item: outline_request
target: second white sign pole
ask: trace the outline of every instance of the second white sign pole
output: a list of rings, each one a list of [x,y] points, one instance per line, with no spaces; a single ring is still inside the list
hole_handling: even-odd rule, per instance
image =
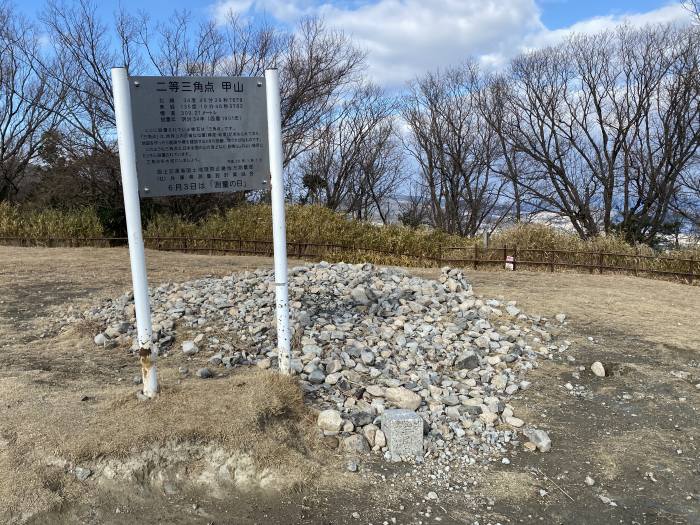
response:
[[[291,337],[289,320],[287,251],[283,175],[283,151],[281,133],[281,119],[279,77],[278,69],[268,69],[265,73],[266,89],[271,190],[274,262],[275,276],[276,318],[279,368],[281,373],[290,374],[291,348]]]

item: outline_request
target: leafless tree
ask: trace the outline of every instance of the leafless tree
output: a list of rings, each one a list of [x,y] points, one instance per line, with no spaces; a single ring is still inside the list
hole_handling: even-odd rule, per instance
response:
[[[116,47],[115,36],[97,16],[97,4],[89,0],[78,0],[70,4],[49,0],[41,18],[45,26],[56,56],[61,57],[60,68],[53,70],[48,67],[43,68],[68,87],[68,102],[61,115],[70,131],[66,133],[66,137],[75,141],[75,146],[87,150],[115,151],[113,132],[115,126],[110,69],[119,64],[131,69],[136,53],[132,39],[134,35],[126,16],[121,12],[117,26],[120,45]]]
[[[0,2],[0,200],[14,200],[18,195],[31,163],[37,160],[46,133],[56,127],[60,110],[65,100],[65,91],[38,66],[41,55],[38,33],[32,25],[12,10],[9,4]]]
[[[115,13],[114,30],[98,16],[96,3],[92,0],[77,0],[69,2],[49,0],[40,17],[47,40],[52,49],[53,62],[39,61],[42,73],[61,85],[66,93],[66,103],[55,113],[60,122],[60,133],[52,136],[52,140],[60,140],[61,164],[43,172],[39,188],[52,188],[44,198],[78,204],[87,200],[118,222],[122,207],[121,182],[114,129],[115,125],[110,68],[124,64],[132,73],[140,73],[144,65],[136,39],[138,28],[133,18],[123,11]]]
[[[110,67],[124,64],[131,74],[214,76],[261,76],[269,66],[281,69],[284,161],[298,195],[304,202],[318,202],[361,218],[392,219],[389,205],[403,183],[403,169],[414,164],[419,174],[408,215],[451,233],[470,235],[508,215],[519,222],[538,210],[567,218],[582,238],[620,230],[630,241],[652,243],[680,220],[697,227],[700,210],[699,156],[700,138],[700,7],[696,0],[683,2],[699,21],[695,26],[652,26],[641,29],[624,27],[594,35],[576,35],[555,46],[516,56],[507,71],[485,77],[473,62],[421,76],[407,87],[398,106],[363,79],[364,55],[343,32],[330,28],[320,18],[306,18],[289,30],[230,14],[223,20],[196,20],[188,11],[176,11],[165,21],[152,21],[147,15],[117,11],[113,24],[100,20],[95,0],[50,0],[40,17],[51,51],[43,54],[37,30],[0,2],[0,199],[16,198],[26,172],[41,174],[36,201],[45,204],[93,202],[117,215],[122,202],[116,148]],[[194,218],[236,201],[229,196],[147,202],[145,215],[161,205]],[[82,190],[67,198],[73,187]]]
[[[700,0],[683,0],[681,3],[694,17],[697,22],[700,23]]]
[[[361,78],[360,73],[365,57],[353,44],[349,37],[340,31],[327,29],[323,20],[316,18],[308,18],[301,21],[296,31],[290,38],[287,48],[280,59],[282,100],[282,127],[285,150],[285,165],[314,147],[318,129],[322,127],[330,114]]]
[[[528,196],[527,188],[520,179],[527,170],[528,157],[518,150],[513,143],[508,140],[506,130],[511,129],[514,124],[514,115],[507,110],[507,102],[513,95],[509,80],[504,74],[497,74],[489,77],[486,81],[485,88],[477,92],[478,98],[478,107],[481,114],[495,133],[500,151],[500,162],[494,163],[494,172],[509,182],[509,187],[503,189],[505,193],[502,197],[505,201],[512,203],[512,208],[509,212],[515,222],[521,222],[524,218],[524,210],[527,206]]]
[[[630,142],[623,184],[624,202],[620,227],[629,240],[650,243],[669,226],[671,206],[680,190],[679,184],[693,179],[690,173],[697,168],[696,158],[700,142],[700,58],[697,35],[692,32],[674,33],[673,38],[664,49],[670,64],[662,81],[649,99],[640,122]]]
[[[593,36],[575,36],[561,45],[528,53],[513,60],[510,73],[511,87],[504,99],[507,119],[496,129],[507,145],[529,159],[518,179],[534,198],[533,204],[538,208],[567,218],[583,238],[618,229],[623,230],[630,240],[648,242],[661,231],[668,209],[668,204],[677,187],[678,175],[694,154],[697,142],[693,132],[696,102],[692,91],[696,53],[689,43],[695,38],[692,31],[665,26],[634,30],[625,27]]]
[[[395,132],[395,122],[393,118],[387,117],[384,122],[372,131],[368,144],[360,158],[360,172],[357,186],[351,194],[353,198],[351,209],[357,219],[371,219],[374,211],[384,224],[388,224],[393,217],[393,213],[398,207],[396,199],[399,189],[405,180],[404,171],[403,152]]]
[[[428,200],[425,193],[425,188],[420,184],[415,182],[410,185],[408,194],[404,196],[399,205],[400,212],[397,219],[405,226],[416,228],[423,225],[428,225],[429,213],[429,209]]]
[[[676,194],[674,196],[671,204],[673,211],[687,223],[688,230],[700,238],[700,171],[697,160],[692,167],[681,174],[681,183]]]
[[[419,166],[420,177],[429,201],[431,221],[434,226],[448,232],[474,236],[495,210],[504,187],[503,180],[493,171],[501,153],[496,134],[478,109],[479,90],[483,89],[483,78],[474,62],[464,66],[426,75],[413,82],[403,102],[402,115],[408,127],[408,134],[404,141],[407,152]]]
[[[244,20],[238,15],[232,12],[227,15],[225,24],[222,29],[223,35],[226,45],[226,55],[221,69],[223,74],[229,76],[263,76],[266,68],[280,63],[284,54],[290,43],[291,36],[265,21],[254,23],[249,20]]]
[[[243,21],[231,14],[222,25],[211,20],[195,23],[188,11],[176,11],[167,21],[154,23],[144,14],[135,15],[120,11],[115,16],[115,32],[99,18],[94,0],[79,0],[64,2],[50,0],[41,17],[57,57],[61,57],[60,68],[44,66],[45,73],[68,87],[67,103],[60,114],[64,129],[61,136],[76,159],[81,155],[103,159],[107,164],[94,175],[109,177],[109,194],[119,193],[120,183],[114,136],[114,117],[109,68],[118,65],[125,65],[131,74],[192,75],[262,75],[267,67],[279,67],[281,71],[283,140],[285,145],[285,166],[313,147],[322,127],[358,79],[364,56],[341,31],[329,30],[319,18],[304,19],[291,34],[267,25]],[[168,206],[193,217],[206,213],[207,209],[236,202],[232,198],[200,197],[187,200],[193,204],[185,209],[172,199]]]
[[[148,14],[141,13],[139,17],[129,17],[131,21],[130,25],[136,27],[135,36],[158,75],[167,76],[213,76],[221,73],[226,55],[225,37],[212,19],[193,24],[191,12],[187,10],[176,10],[166,22],[158,23],[152,28]]]
[[[314,140],[315,146],[300,159],[298,170],[300,174],[304,202],[319,203],[333,209],[345,211],[360,219],[369,219],[375,211],[383,222],[387,222],[391,198],[400,183],[401,171],[401,155],[395,139],[393,118],[394,106],[377,86],[365,85],[359,87],[349,99],[340,104],[336,111],[327,115],[327,121]]]

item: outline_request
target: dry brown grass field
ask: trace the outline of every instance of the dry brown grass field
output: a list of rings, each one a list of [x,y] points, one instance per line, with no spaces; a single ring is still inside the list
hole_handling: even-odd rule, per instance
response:
[[[443,497],[433,505],[430,519],[418,513],[414,502],[423,498],[407,480],[412,467],[368,460],[361,475],[346,473],[342,458],[313,437],[314,417],[295,382],[267,372],[241,370],[222,374],[207,382],[176,373],[184,358],[174,353],[159,362],[163,393],[154,403],[138,403],[132,378],[139,373],[137,363],[122,349],[95,349],[92,327],[79,325],[58,333],[56,320],[71,308],[81,310],[131,288],[127,249],[0,248],[0,521],[38,523],[319,523],[641,523],[657,524],[700,523],[700,388],[700,288],[634,277],[557,273],[466,271],[478,296],[516,300],[525,311],[549,317],[564,311],[569,319],[554,335],[572,342],[573,362],[565,358],[546,361],[528,377],[534,385],[512,400],[519,414],[548,431],[554,444],[550,454],[519,452],[509,464],[475,465],[473,492]],[[147,251],[147,260],[151,285],[272,265],[268,258],[212,256]],[[247,488],[229,488],[223,493],[187,482],[188,476],[206,476],[213,457],[220,453],[245,455],[250,479]],[[140,464],[130,484],[77,480],[66,472],[69,465],[119,464]],[[155,444],[184,459],[177,468],[183,484],[172,488],[148,477],[162,458],[152,451]],[[578,366],[587,367],[579,382],[592,393],[584,398],[572,396],[564,386]],[[604,363],[609,377],[597,378],[587,368],[597,359]],[[438,276],[435,269],[412,269],[417,275]],[[587,475],[597,480],[592,488],[583,482]]]

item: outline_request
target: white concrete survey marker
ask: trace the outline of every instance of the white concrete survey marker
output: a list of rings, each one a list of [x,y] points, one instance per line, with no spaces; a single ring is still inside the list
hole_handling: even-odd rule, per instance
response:
[[[139,196],[147,197],[239,191],[266,188],[269,174],[271,192],[276,295],[276,312],[279,367],[281,372],[289,373],[291,347],[288,302],[286,232],[282,171],[283,165],[280,104],[279,75],[277,69],[266,70],[264,78],[236,77],[128,77],[126,68],[112,68],[114,103],[138,334],[143,380],[143,396],[153,398],[159,390],[155,362],[158,351],[151,346],[152,325],[141,222]]]
[[[392,457],[397,459],[402,457],[417,456],[422,456],[423,452],[423,418],[414,411],[405,409],[391,409],[383,411],[382,418],[381,428],[385,435],[387,440],[388,449]]]

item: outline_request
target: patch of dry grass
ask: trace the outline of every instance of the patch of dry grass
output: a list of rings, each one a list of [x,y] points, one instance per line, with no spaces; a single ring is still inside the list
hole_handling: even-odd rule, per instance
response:
[[[258,469],[270,469],[283,474],[298,485],[312,483],[323,461],[330,461],[328,453],[322,450],[316,436],[313,413],[304,404],[301,391],[295,379],[266,371],[245,371],[223,378],[207,380],[191,379],[178,381],[176,370],[165,368],[162,375],[163,391],[157,399],[149,402],[137,401],[134,387],[104,385],[98,391],[96,385],[56,384],[48,373],[34,374],[34,378],[0,378],[0,396],[5,404],[0,436],[6,444],[0,451],[0,516],[16,516],[21,512],[44,511],[77,497],[88,488],[78,483],[60,467],[51,466],[52,457],[79,465],[102,459],[125,459],[146,449],[173,443],[217,444],[230,453],[243,453],[250,457]],[[83,401],[76,388],[81,391],[95,392]]]
[[[17,430],[15,446],[41,448],[73,462],[85,461],[105,456],[123,458],[147,445],[165,445],[168,441],[183,442],[216,443],[230,450],[248,453],[263,467],[283,465],[288,462],[308,457],[315,444],[312,429],[313,416],[305,405],[298,384],[294,379],[273,372],[247,371],[227,377],[205,381],[192,378],[178,383],[175,370],[165,369],[162,375],[163,390],[158,398],[150,402],[137,401],[132,388],[107,389],[84,402],[71,394],[62,400],[55,398],[50,401],[51,409],[38,418],[27,417]],[[19,418],[21,410],[15,413]]]
[[[90,208],[83,208],[67,211],[51,209],[33,210],[26,210],[6,202],[0,202],[0,237],[20,237],[28,239],[40,239],[48,237],[55,238],[80,238],[101,237],[105,235],[104,229],[94,209]]]
[[[102,408],[88,418],[89,434],[59,445],[62,453],[76,461],[104,456],[123,457],[145,445],[164,444],[169,441],[219,443],[227,449],[249,453],[262,466],[277,466],[309,454],[312,445],[307,423],[313,419],[304,403],[296,380],[271,372],[251,371],[220,379],[204,381],[194,379],[177,384],[173,384],[175,371],[168,370],[163,379],[164,388],[160,396],[152,402],[139,402],[132,393],[117,395],[106,402]],[[49,440],[60,437],[54,434]]]
[[[487,486],[481,489],[484,497],[495,498],[497,499],[508,498],[516,502],[523,502],[532,498],[536,491],[537,483],[536,479],[529,472],[503,471],[497,471],[490,474]]]

